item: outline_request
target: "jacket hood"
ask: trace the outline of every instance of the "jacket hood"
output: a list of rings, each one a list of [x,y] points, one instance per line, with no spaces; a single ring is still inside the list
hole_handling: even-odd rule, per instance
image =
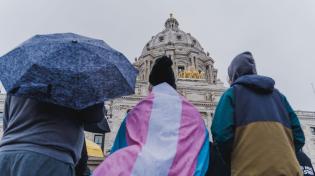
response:
[[[272,78],[264,76],[256,75],[246,75],[238,78],[231,86],[231,87],[235,85],[242,85],[253,90],[257,92],[264,93],[269,93],[273,92],[274,88],[275,82]]]
[[[236,56],[232,61],[228,68],[228,72],[229,78],[232,83],[240,77],[246,75],[248,75],[257,74],[255,62],[253,57],[251,53],[247,51],[248,52],[244,52]]]

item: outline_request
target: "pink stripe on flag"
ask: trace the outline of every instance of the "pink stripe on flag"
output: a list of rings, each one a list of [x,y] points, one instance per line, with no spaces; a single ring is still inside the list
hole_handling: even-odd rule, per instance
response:
[[[128,146],[133,145],[140,145],[141,147],[145,144],[147,136],[149,125],[149,121],[151,114],[153,103],[154,97],[153,93],[150,93],[150,95],[146,97],[146,99],[142,101],[132,109],[129,113],[126,123],[126,138]]]
[[[148,131],[149,121],[151,114],[154,96],[152,92],[146,99],[137,104],[135,108],[131,111],[130,111],[126,120],[126,139],[128,146],[112,154],[107,158],[97,167],[93,173],[93,176],[124,176],[130,176],[139,153],[146,140]]]
[[[205,136],[205,127],[204,122],[200,114],[197,109],[184,98],[182,96],[182,116],[180,128],[179,133],[179,138],[177,147],[177,151],[168,175],[171,176],[180,176],[178,175],[192,176],[194,173],[196,167],[198,155],[201,149],[204,142]]]
[[[95,169],[93,173],[93,176],[130,176],[135,162],[140,151],[141,150],[139,146],[134,145],[122,149],[112,154]]]

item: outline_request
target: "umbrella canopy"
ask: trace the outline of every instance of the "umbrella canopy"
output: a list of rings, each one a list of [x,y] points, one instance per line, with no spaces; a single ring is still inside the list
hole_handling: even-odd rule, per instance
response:
[[[17,96],[23,96],[40,100],[76,109],[82,109],[92,105],[106,101],[106,100],[134,93],[136,78],[138,72],[124,55],[108,46],[104,41],[90,38],[71,33],[60,34],[37,35],[26,41],[12,51],[0,58],[0,69],[1,71],[0,78],[6,91]]]
[[[104,156],[104,155],[100,147],[100,146],[93,142],[87,139],[85,139],[86,141],[86,145],[88,156],[95,157],[99,157],[103,158]]]

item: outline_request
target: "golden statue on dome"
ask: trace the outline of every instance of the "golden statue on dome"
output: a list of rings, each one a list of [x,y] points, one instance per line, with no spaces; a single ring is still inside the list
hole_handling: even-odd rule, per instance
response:
[[[202,79],[206,78],[204,76],[204,72],[196,70],[193,66],[189,66],[187,70],[183,70],[179,71],[178,76],[179,78],[190,79]]]

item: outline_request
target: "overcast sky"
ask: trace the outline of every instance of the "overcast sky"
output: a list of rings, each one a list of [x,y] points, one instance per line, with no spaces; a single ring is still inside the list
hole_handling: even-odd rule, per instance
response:
[[[219,69],[219,78],[226,83],[226,70],[232,58],[239,53],[246,50],[252,51],[256,60],[258,72],[263,75],[272,76],[276,81],[276,85],[288,98],[294,109],[315,111],[315,95],[312,91],[311,82],[315,83],[315,9],[315,0],[309,0],[197,0],[91,0],[0,0],[0,55],[3,55],[25,40],[36,34],[41,34],[63,32],[72,32],[105,40],[109,45],[122,52],[132,61],[141,54],[142,49],[149,39],[164,28],[164,22],[172,12],[177,19],[181,29],[190,33],[197,38],[205,50],[210,52],[215,61],[215,67]]]

